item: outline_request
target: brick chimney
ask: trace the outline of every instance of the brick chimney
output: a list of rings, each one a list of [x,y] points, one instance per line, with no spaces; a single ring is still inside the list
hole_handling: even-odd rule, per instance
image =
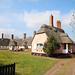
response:
[[[2,32],[2,38],[3,40],[3,35],[4,35]]]
[[[33,32],[33,37],[35,37],[36,33],[36,31]]]
[[[12,33],[11,38],[12,41],[14,37],[14,36]]]
[[[61,29],[61,21],[59,20],[57,20],[56,25],[56,27]]]
[[[23,34],[23,39],[26,39],[26,33]]]
[[[53,15],[51,13],[50,18],[50,24],[49,24],[52,28],[53,26]]]

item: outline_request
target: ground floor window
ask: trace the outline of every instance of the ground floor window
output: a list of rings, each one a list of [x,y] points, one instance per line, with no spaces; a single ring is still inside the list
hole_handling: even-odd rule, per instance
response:
[[[4,46],[4,48],[8,48],[8,46]]]
[[[1,49],[3,47],[1,46],[0,46]]]
[[[42,43],[38,43],[36,46],[36,49],[43,49],[43,44]]]

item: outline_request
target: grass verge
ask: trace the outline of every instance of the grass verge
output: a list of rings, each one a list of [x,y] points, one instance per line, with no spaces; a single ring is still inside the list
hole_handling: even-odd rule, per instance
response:
[[[30,55],[30,51],[29,53],[25,52],[10,52],[7,50],[0,50],[0,66],[14,63],[15,61],[16,65],[16,75],[43,75],[45,71],[52,67],[54,64],[54,63],[58,62],[55,60],[45,59],[43,58],[33,57]]]

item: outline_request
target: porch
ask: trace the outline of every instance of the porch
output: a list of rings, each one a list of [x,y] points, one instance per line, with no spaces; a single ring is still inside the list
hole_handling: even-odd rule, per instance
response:
[[[72,44],[64,44],[64,49],[62,51],[63,54],[72,53]]]

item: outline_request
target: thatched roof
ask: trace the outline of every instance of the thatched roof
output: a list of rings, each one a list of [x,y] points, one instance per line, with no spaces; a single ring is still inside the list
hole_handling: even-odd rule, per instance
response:
[[[46,33],[47,35],[48,36],[53,35],[58,42],[61,43],[73,43],[73,42],[69,37],[64,31],[63,29],[58,28],[49,26],[49,25],[44,24],[44,26],[43,24],[39,30],[38,30],[36,34],[42,33]]]
[[[14,39],[10,41],[9,46],[25,46],[23,45],[31,46],[32,41],[32,37],[29,37],[25,39]]]
[[[23,39],[14,39],[14,40],[17,44],[17,46],[21,46],[22,42]]]
[[[23,44],[21,45],[25,44],[26,45],[27,43],[27,46],[31,46],[32,42],[33,37],[32,39],[32,37],[29,37],[23,40]]]
[[[5,38],[1,39],[3,38],[0,38],[0,46],[9,46],[10,39]]]
[[[28,42],[24,41],[22,42],[22,46],[24,46],[28,44],[26,43]]]
[[[9,46],[17,46],[17,43],[13,40],[11,40],[9,44]]]

